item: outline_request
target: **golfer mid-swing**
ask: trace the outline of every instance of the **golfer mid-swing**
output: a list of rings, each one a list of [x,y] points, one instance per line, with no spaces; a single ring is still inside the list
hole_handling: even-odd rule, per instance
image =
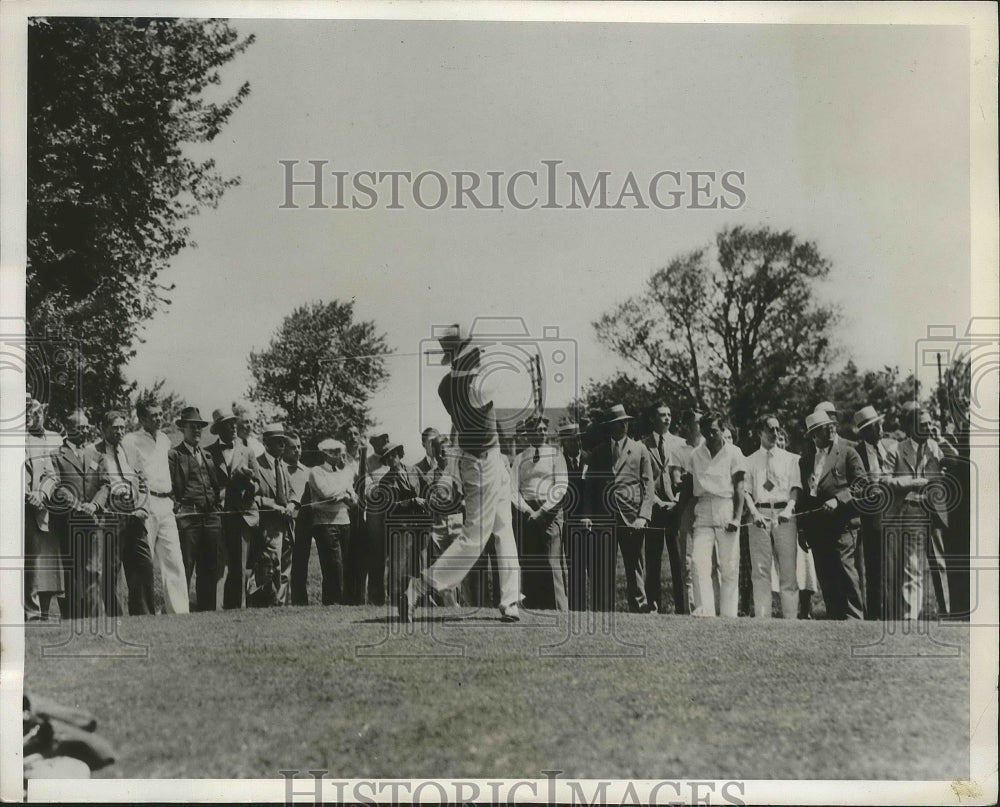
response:
[[[451,364],[451,369],[439,385],[438,394],[452,419],[456,443],[459,450],[458,468],[465,499],[465,518],[462,535],[446,548],[433,564],[419,576],[413,578],[399,602],[399,615],[402,622],[412,622],[414,604],[430,590],[446,591],[459,585],[482,554],[492,534],[496,536],[498,569],[500,584],[500,611],[503,622],[519,621],[518,604],[520,597],[519,564],[512,524],[510,478],[501,457],[492,392],[482,389],[488,374],[481,373],[481,347],[475,345],[466,329],[457,325],[450,326],[438,339],[444,352],[442,364]]]

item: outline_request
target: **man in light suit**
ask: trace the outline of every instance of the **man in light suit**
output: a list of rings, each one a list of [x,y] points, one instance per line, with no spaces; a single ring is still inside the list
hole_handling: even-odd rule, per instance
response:
[[[256,490],[257,462],[249,447],[237,438],[238,415],[217,408],[213,413],[213,422],[209,431],[219,439],[207,447],[206,452],[222,487],[222,528],[227,570],[223,593],[223,609],[237,609],[243,606],[248,553],[259,518],[255,497]]]
[[[282,458],[285,446],[285,432],[282,424],[272,423],[265,428],[263,435],[265,450],[257,459],[257,494],[256,503],[259,510],[259,528],[256,532],[255,545],[250,549],[248,562],[251,572],[247,585],[247,606],[254,607],[289,604],[290,600],[290,577],[292,557],[294,505],[291,500],[292,488]]]
[[[90,501],[96,507],[104,543],[104,605],[108,616],[118,616],[122,610],[116,594],[119,567],[123,567],[128,591],[128,614],[154,614],[154,580],[153,561],[146,530],[146,519],[148,515],[148,489],[131,466],[122,445],[126,427],[123,413],[113,410],[106,413],[102,419],[103,439],[93,446],[99,458],[89,463],[88,469],[98,473],[99,487]]]
[[[667,462],[673,450],[685,442],[684,438],[670,433],[669,429],[672,419],[672,413],[669,406],[663,404],[653,407],[650,412],[651,432],[642,439],[650,455],[655,483],[651,526],[664,529],[664,539],[660,539],[657,534],[648,534],[645,543],[647,609],[652,612],[665,607],[661,600],[661,572],[663,547],[665,541],[669,560],[675,613],[683,614],[687,612],[684,573],[685,558],[681,554],[678,541],[677,494]]]
[[[651,517],[654,497],[654,476],[649,452],[642,443],[627,436],[628,423],[632,419],[620,403],[606,410],[602,425],[609,439],[591,453],[587,484],[588,511],[590,516],[609,516],[614,519],[615,538],[622,555],[625,571],[629,612],[639,613],[648,611],[644,582],[643,533]],[[597,564],[608,564],[598,573],[604,577],[603,584],[596,585],[595,610],[612,610],[616,559],[614,552],[604,547],[590,556]],[[597,579],[598,574],[591,574],[591,580]]]
[[[948,526],[947,497],[934,492],[933,487],[942,485],[947,457],[939,444],[929,437],[932,422],[929,414],[910,401],[903,406],[901,425],[907,437],[899,443],[893,474],[888,483],[894,494],[892,507],[886,519],[886,605],[889,619],[916,620],[923,605],[923,555],[927,555],[940,617],[949,614],[950,596],[944,556],[943,530]]]
[[[799,506],[805,538],[813,552],[817,574],[826,605],[828,618],[838,620],[863,619],[863,601],[859,577],[855,562],[860,524],[852,490],[864,481],[864,468],[856,450],[837,435],[836,424],[826,412],[816,411],[806,417],[806,434],[814,443],[817,451],[800,459],[801,477],[804,487]]]
[[[898,448],[897,441],[883,436],[882,423],[885,417],[879,414],[873,406],[866,406],[854,413],[854,427],[861,439],[855,446],[865,471],[865,485],[863,489],[868,495],[863,496],[860,516],[862,552],[864,560],[862,583],[865,600],[865,618],[870,621],[883,619],[883,581],[885,571],[883,567],[883,503],[877,486],[884,484],[894,472]]]
[[[61,440],[59,435],[44,428],[45,405],[28,395],[26,401],[26,419],[27,431],[25,447],[24,486],[25,501],[24,522],[24,556],[25,560],[24,583],[25,619],[47,619],[53,598],[62,599],[64,585],[61,567],[59,537],[50,531],[47,501],[55,484],[55,475],[51,461],[52,455],[58,450]]]

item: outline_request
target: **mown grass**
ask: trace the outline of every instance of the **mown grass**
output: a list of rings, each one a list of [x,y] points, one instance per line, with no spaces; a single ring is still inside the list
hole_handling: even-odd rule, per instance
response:
[[[108,774],[129,777],[278,777],[279,769],[326,769],[333,776],[396,777],[542,777],[541,770],[563,770],[566,776],[592,778],[822,778],[955,779],[969,776],[968,627],[929,626],[930,633],[884,636],[882,624],[864,623],[696,619],[688,617],[614,614],[614,635],[586,632],[561,648],[566,653],[597,653],[597,657],[540,655],[570,635],[567,616],[525,614],[521,625],[500,625],[496,611],[444,610],[422,611],[412,633],[401,633],[382,607],[309,607],[121,619],[117,635],[149,649],[145,659],[115,657],[121,646],[114,638],[76,637],[62,649],[77,658],[45,658],[42,647],[57,645],[69,626],[32,628],[27,635],[25,669],[28,689],[95,712],[102,732],[118,749],[119,761]],[[877,657],[858,657],[851,649],[867,645]],[[946,642],[957,656],[916,656],[944,651]]]

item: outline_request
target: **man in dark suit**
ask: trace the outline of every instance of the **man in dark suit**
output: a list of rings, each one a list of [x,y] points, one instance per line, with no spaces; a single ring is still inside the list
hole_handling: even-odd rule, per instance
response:
[[[801,478],[806,489],[796,509],[803,513],[802,522],[805,538],[813,552],[816,569],[826,605],[828,618],[838,620],[863,618],[863,602],[859,577],[855,562],[860,524],[852,490],[864,481],[864,468],[856,450],[837,435],[836,425],[826,412],[817,411],[806,417],[806,434],[814,443],[817,451],[800,459]]]
[[[196,588],[195,603],[197,611],[217,610],[217,588],[225,563],[220,510],[221,486],[213,464],[200,445],[202,430],[207,424],[196,407],[185,407],[175,423],[182,432],[184,440],[167,454],[175,504],[175,510],[188,587],[192,576],[196,573]]]
[[[210,431],[219,439],[207,447],[206,452],[222,487],[222,528],[227,570],[223,593],[223,609],[231,609],[243,607],[248,550],[253,541],[253,534],[260,521],[255,499],[256,488],[257,462],[249,447],[237,438],[237,425],[239,418],[233,412],[213,411],[213,421]]]
[[[576,423],[568,423],[559,427],[558,434],[567,471],[568,489],[562,503],[565,517],[565,531],[564,544],[566,551],[570,610],[585,610],[587,570],[586,562],[587,532],[582,529],[580,521],[585,511],[585,480],[589,462],[589,453],[582,449],[580,425]]]
[[[882,620],[884,611],[882,586],[884,577],[883,560],[883,512],[888,503],[880,493],[879,486],[885,483],[894,471],[898,446],[894,439],[883,437],[882,423],[884,419],[872,406],[866,406],[854,413],[854,427],[861,439],[855,446],[865,471],[865,495],[859,498],[862,553],[864,560],[864,573],[862,577],[865,599],[865,619]]]
[[[683,438],[670,433],[669,429],[672,419],[672,413],[669,406],[662,404],[653,407],[650,411],[651,432],[641,440],[649,452],[655,482],[651,526],[664,530],[662,541],[654,532],[647,534],[645,545],[647,609],[652,612],[664,607],[661,598],[661,571],[663,547],[666,542],[670,569],[675,613],[682,614],[687,612],[685,592],[684,569],[685,558],[681,554],[678,538],[678,513],[674,513],[677,503],[677,494],[667,462],[674,448],[685,442]]]
[[[291,500],[292,488],[282,458],[285,446],[284,428],[281,424],[273,423],[267,426],[263,433],[265,452],[257,458],[257,506],[259,510],[259,528],[255,534],[255,545],[250,548],[248,564],[251,572],[247,587],[247,606],[254,607],[289,604],[290,600],[290,577],[293,549],[293,522],[295,507]]]
[[[72,619],[100,617],[105,613],[102,594],[102,579],[103,535],[97,528],[96,507],[90,501],[96,496],[100,483],[98,474],[87,467],[98,463],[99,457],[93,445],[84,446],[90,429],[88,418],[81,409],[70,414],[65,421],[67,436],[59,450],[52,458],[52,464],[57,476],[57,484],[50,499],[50,529],[58,536],[63,556],[67,608],[64,617]]]
[[[152,555],[147,537],[146,526],[148,492],[129,463],[121,442],[127,429],[123,413],[113,410],[106,413],[102,419],[103,439],[93,446],[98,457],[87,466],[98,475],[98,488],[90,500],[96,507],[104,544],[104,604],[108,616],[118,616],[122,610],[117,599],[117,586],[119,567],[123,567],[128,591],[128,614],[133,615],[154,614],[154,576]]]
[[[893,475],[887,482],[894,494],[891,510],[886,519],[886,605],[889,619],[916,620],[923,606],[924,577],[923,556],[927,557],[936,598],[939,616],[947,616],[950,609],[950,592],[945,561],[944,533],[949,521],[947,488],[942,488],[945,469],[951,458],[934,439],[929,437],[932,426],[930,415],[912,402],[906,402],[900,420],[907,439],[899,441]]]
[[[654,492],[654,477],[649,453],[642,443],[627,436],[628,423],[632,419],[619,403],[606,411],[602,426],[609,439],[597,447],[591,454],[587,480],[588,514],[592,517],[610,517],[614,522],[614,534],[621,553],[625,570],[629,612],[646,612],[647,606],[643,574],[643,531],[651,518]],[[591,557],[598,564],[608,564],[599,573],[604,576],[603,583],[593,587],[598,590],[595,605],[596,610],[612,610],[616,560],[615,554],[606,547],[598,547]],[[598,578],[591,570],[591,580]]]

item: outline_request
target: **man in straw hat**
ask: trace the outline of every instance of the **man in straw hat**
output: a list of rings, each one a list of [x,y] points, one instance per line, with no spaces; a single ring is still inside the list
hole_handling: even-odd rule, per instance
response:
[[[631,612],[645,612],[649,610],[644,587],[643,531],[651,516],[654,497],[654,481],[651,459],[645,445],[627,436],[628,425],[632,418],[620,403],[605,410],[600,426],[608,439],[591,452],[587,480],[588,513],[592,516],[610,516],[615,520],[614,535],[622,556],[626,579],[628,607]],[[603,568],[591,570],[590,574],[595,597],[595,610],[613,610],[613,584],[617,559],[613,547],[600,547],[595,562]],[[593,581],[602,578],[604,583],[594,586]]]
[[[801,476],[804,486],[801,504],[796,507],[802,514],[804,536],[813,553],[817,574],[826,605],[828,618],[838,620],[863,619],[863,600],[858,572],[855,563],[860,525],[852,490],[864,478],[864,468],[854,447],[838,436],[835,423],[826,412],[818,411],[806,416],[806,436],[815,444],[815,452],[800,459]]]
[[[189,610],[187,581],[177,523],[175,516],[168,456],[171,447],[170,440],[162,430],[163,413],[160,404],[154,399],[141,399],[136,402],[135,410],[141,428],[125,435],[122,444],[130,463],[144,481],[148,491],[146,530],[153,554],[160,568],[164,591],[164,608],[167,613],[187,614]]]
[[[459,476],[465,498],[466,513],[461,536],[447,547],[430,567],[414,578],[398,602],[401,621],[412,621],[412,608],[427,592],[453,589],[464,579],[482,554],[492,534],[496,536],[500,586],[500,608],[502,621],[519,621],[520,572],[512,524],[510,477],[502,460],[492,390],[484,386],[484,377],[480,375],[481,348],[474,343],[467,329],[455,323],[438,337],[443,353],[442,364],[451,368],[439,385],[438,394],[452,421],[457,444]]]
[[[923,606],[924,579],[923,558],[928,560],[939,616],[948,616],[950,605],[950,591],[946,570],[943,532],[948,526],[949,506],[954,507],[958,501],[949,501],[948,488],[943,482],[947,460],[945,453],[934,439],[929,437],[933,423],[929,414],[912,400],[903,405],[901,426],[907,438],[899,442],[892,477],[887,480],[894,494],[891,510],[886,518],[885,601],[888,619],[916,620]]]
[[[202,429],[209,424],[202,417],[198,408],[189,406],[183,409],[175,424],[182,431],[183,441],[168,452],[168,457],[177,521],[188,587],[192,577],[196,575],[195,604],[198,611],[217,610],[217,587],[222,575],[225,561],[220,510],[221,498],[221,485],[213,465],[201,446]]]
[[[853,416],[854,428],[861,440],[855,445],[865,471],[865,489],[871,491],[875,509],[864,507],[860,517],[862,553],[864,563],[863,586],[865,597],[865,618],[871,620],[882,619],[884,610],[882,585],[884,573],[883,562],[883,530],[882,517],[884,512],[873,486],[885,482],[894,470],[898,445],[895,440],[883,436],[883,416],[871,405],[860,408]]]
[[[232,410],[215,409],[212,415],[213,421],[209,431],[219,438],[207,447],[206,451],[222,487],[221,509],[222,513],[223,540],[226,554],[226,574],[223,592],[223,609],[237,609],[243,607],[248,553],[260,520],[255,499],[258,470],[256,458],[249,447],[237,437],[239,418]]]
[[[250,573],[247,583],[246,600],[248,607],[262,607],[288,604],[290,600],[290,583],[295,506],[292,501],[293,492],[286,468],[282,460],[285,447],[285,430],[281,423],[270,423],[263,430],[264,453],[257,457],[256,502],[259,513],[259,529],[255,531],[254,542],[249,551],[248,566]]]

